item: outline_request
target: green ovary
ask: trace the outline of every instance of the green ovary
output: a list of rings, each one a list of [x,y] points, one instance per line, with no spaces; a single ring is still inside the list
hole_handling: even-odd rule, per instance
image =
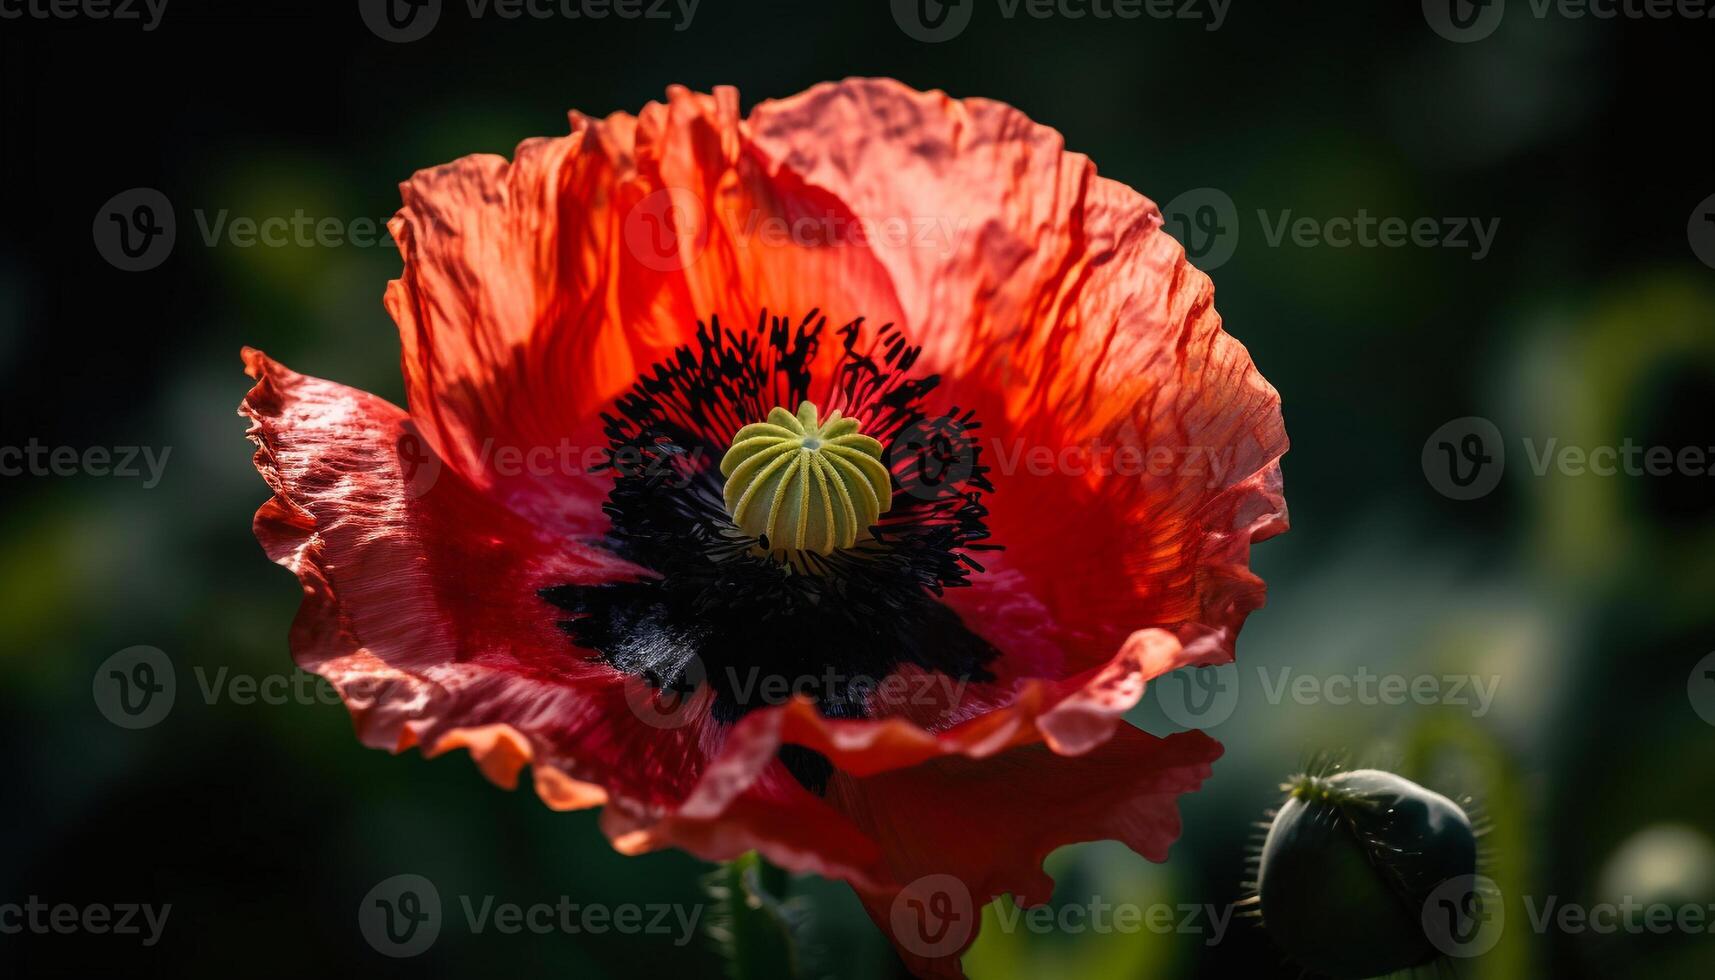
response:
[[[752,537],[766,537],[769,550],[785,549],[826,555],[869,537],[869,530],[892,503],[890,474],[881,461],[881,443],[859,432],[859,422],[834,411],[824,423],[818,423],[818,406],[805,400],[795,415],[782,407],[773,408],[765,421],[742,427],[721,462],[725,505],[738,528]]]

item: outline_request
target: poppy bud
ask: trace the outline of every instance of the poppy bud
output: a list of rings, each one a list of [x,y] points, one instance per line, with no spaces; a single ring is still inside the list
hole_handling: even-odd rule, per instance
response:
[[[1302,775],[1287,783],[1288,798],[1275,815],[1258,858],[1256,885],[1262,918],[1269,935],[1303,968],[1335,978],[1364,978],[1384,975],[1430,962],[1440,952],[1424,931],[1422,909],[1434,890],[1448,880],[1475,874],[1477,854],[1476,833],[1465,811],[1451,800],[1391,773],[1366,768],[1324,776]]]

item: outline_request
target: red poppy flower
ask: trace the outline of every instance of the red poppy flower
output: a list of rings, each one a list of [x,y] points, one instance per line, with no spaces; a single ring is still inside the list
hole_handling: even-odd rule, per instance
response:
[[[1064,149],[1060,136],[1001,103],[913,91],[891,80],[849,80],[760,105],[741,118],[734,89],[699,95],[676,87],[636,116],[571,117],[571,135],[524,142],[513,160],[477,155],[412,176],[392,228],[405,264],[385,299],[400,329],[409,411],[245,350],[256,465],[276,495],[258,511],[254,530],[270,557],[299,576],[305,599],[291,635],[295,659],[342,692],[364,743],[394,751],[468,749],[486,775],[506,787],[529,765],[537,793],[555,809],[603,806],[602,828],[623,853],[678,847],[712,861],[754,849],[783,866],[847,880],[917,973],[956,976],[980,906],[1005,891],[1026,905],[1050,898],[1042,858],[1063,843],[1114,837],[1158,862],[1180,831],[1176,799],[1206,779],[1221,746],[1198,731],[1158,740],[1122,721],[1151,679],[1184,665],[1223,662],[1265,587],[1248,568],[1250,545],[1286,528],[1278,462],[1287,445],[1277,395],[1219,323],[1208,278],[1187,263],[1154,204]]]

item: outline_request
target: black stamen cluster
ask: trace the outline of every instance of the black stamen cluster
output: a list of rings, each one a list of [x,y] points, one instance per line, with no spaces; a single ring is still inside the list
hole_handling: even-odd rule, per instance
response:
[[[704,681],[715,690],[714,717],[729,722],[787,691],[808,694],[829,717],[862,717],[873,686],[907,663],[962,680],[992,680],[985,667],[997,653],[938,598],[983,569],[972,553],[999,548],[988,541],[983,496],[992,490],[970,413],[953,409],[931,417],[923,404],[940,379],[908,374],[920,354],[890,323],[876,331],[867,348],[862,318],[837,329],[825,351],[826,319],[814,311],[797,323],[763,314],[753,331],[724,331],[717,318],[699,326],[696,341],[646,373],[604,418],[614,483],[605,507],[612,527],[603,545],[659,576],[645,581],[545,589],[543,597],[574,615],[559,624],[579,645],[664,690]],[[740,533],[724,507],[719,461],[737,430],[779,406],[792,410],[805,399],[862,420],[863,431],[881,442],[894,486],[893,506],[859,545],[826,556],[796,552],[788,562],[768,552],[768,541]],[[792,769],[812,789],[826,780],[825,761],[804,758]],[[818,357],[837,357],[831,373],[816,371]],[[823,391],[811,392],[816,377],[826,378]]]

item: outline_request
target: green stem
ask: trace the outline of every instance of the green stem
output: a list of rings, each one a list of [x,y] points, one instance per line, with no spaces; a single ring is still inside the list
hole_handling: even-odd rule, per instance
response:
[[[794,934],[795,916],[785,898],[790,885],[789,874],[752,852],[725,863],[704,881],[715,904],[708,931],[727,964],[727,975],[734,980],[768,980],[800,977],[800,967]]]

